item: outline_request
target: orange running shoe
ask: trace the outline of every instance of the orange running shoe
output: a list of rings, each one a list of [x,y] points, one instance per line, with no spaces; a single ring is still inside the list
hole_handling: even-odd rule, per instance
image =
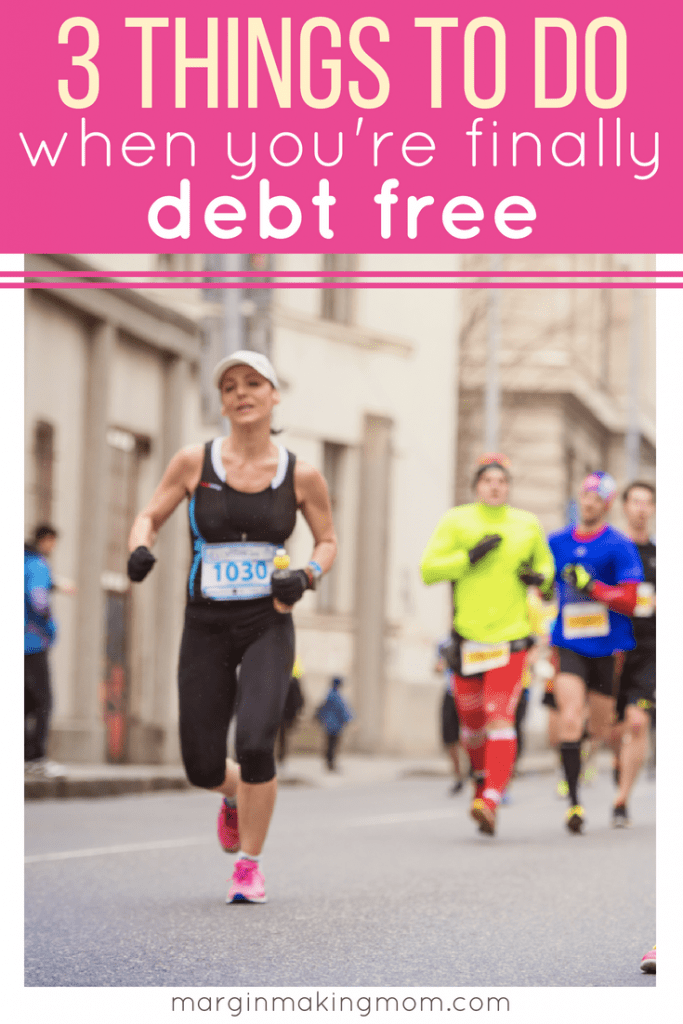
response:
[[[479,831],[485,834],[493,836],[495,833],[496,815],[494,810],[489,807],[484,800],[480,798],[476,798],[471,804],[470,815],[479,824]]]

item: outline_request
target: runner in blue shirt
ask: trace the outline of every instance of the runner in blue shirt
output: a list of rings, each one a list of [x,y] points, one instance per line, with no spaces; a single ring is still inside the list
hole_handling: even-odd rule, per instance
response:
[[[598,472],[589,475],[582,483],[578,498],[580,523],[551,535],[549,544],[555,560],[558,585],[559,611],[552,635],[558,674],[553,688],[559,711],[560,750],[570,803],[565,824],[571,832],[581,833],[585,813],[578,800],[581,740],[584,726],[586,702],[588,706],[588,730],[591,738],[607,740],[614,714],[616,691],[614,652],[630,650],[636,645],[630,620],[635,607],[638,582],[644,578],[637,549],[631,540],[605,522],[616,491],[616,482],[609,474]]]

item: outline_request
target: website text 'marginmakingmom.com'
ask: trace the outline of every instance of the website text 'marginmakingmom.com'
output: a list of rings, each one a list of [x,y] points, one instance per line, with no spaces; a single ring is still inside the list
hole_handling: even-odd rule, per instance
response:
[[[245,1013],[270,1011],[275,1012],[350,1012],[365,1017],[374,1012],[399,1011],[441,1012],[451,1010],[459,1011],[490,1012],[510,1011],[510,1000],[505,996],[456,996],[422,995],[418,996],[369,995],[353,996],[330,993],[322,994],[317,990],[314,995],[304,994],[300,996],[282,995],[265,996],[252,994],[223,996],[173,996],[171,1000],[171,1010],[184,1012],[222,1010],[235,1017]]]

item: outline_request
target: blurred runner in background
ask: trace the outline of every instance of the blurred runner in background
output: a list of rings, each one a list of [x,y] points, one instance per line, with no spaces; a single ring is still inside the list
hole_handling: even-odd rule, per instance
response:
[[[530,513],[507,505],[510,481],[509,460],[502,454],[491,454],[481,457],[473,481],[477,502],[451,509],[442,517],[427,545],[421,561],[422,580],[427,584],[445,581],[454,582],[453,646],[450,665],[454,672],[455,695],[463,741],[471,761],[476,789],[470,812],[482,832],[493,836],[496,825],[496,810],[513,771],[517,747],[515,717],[527,652],[531,644],[527,586],[537,586],[547,595],[551,591],[554,573],[552,557],[538,520]]]
[[[302,684],[303,669],[300,660],[296,658],[293,667],[283,713],[282,719],[278,733],[277,750],[276,756],[278,764],[283,765],[287,757],[289,735],[305,706],[305,700],[303,695]]]
[[[555,561],[558,580],[559,610],[552,636],[558,671],[553,690],[559,711],[560,750],[570,804],[566,817],[567,828],[575,834],[583,830],[585,813],[578,796],[582,737],[584,729],[586,704],[588,708],[588,730],[592,740],[609,741],[615,706],[615,652],[633,649],[635,645],[630,619],[636,604],[637,585],[643,578],[639,555],[631,540],[605,522],[616,492],[616,483],[608,473],[591,473],[583,482],[579,494],[579,524],[550,535],[549,541]]]
[[[652,485],[634,481],[623,492],[623,506],[628,525],[626,532],[637,548],[643,568],[644,581],[639,584],[632,625],[637,646],[626,653],[621,674],[616,708],[617,718],[615,745],[616,760],[615,777],[618,789],[613,810],[612,823],[616,828],[630,825],[627,803],[632,787],[646,757],[650,724],[656,705],[656,545],[650,534],[650,526],[655,513],[655,490]]]
[[[437,645],[437,658],[435,669],[443,677],[443,694],[440,711],[441,739],[452,763],[454,780],[450,790],[451,795],[457,795],[462,789],[464,785],[460,762],[460,725],[453,690],[453,671],[449,668],[446,656],[446,650],[452,643],[451,637],[447,637]]]

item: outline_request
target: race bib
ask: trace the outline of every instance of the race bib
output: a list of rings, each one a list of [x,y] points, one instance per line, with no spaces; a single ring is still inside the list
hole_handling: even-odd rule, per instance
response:
[[[563,635],[567,639],[577,639],[608,636],[610,627],[608,608],[604,605],[596,602],[583,602],[565,605],[562,610]]]
[[[461,663],[460,675],[466,676],[484,672],[507,665],[510,659],[510,642],[502,642],[491,644],[483,643],[467,640],[463,640],[460,647]]]
[[[271,578],[276,545],[264,542],[246,542],[242,543],[221,543],[204,544],[202,550],[201,575],[201,592],[204,597],[219,601],[244,600],[268,596],[271,592]]]
[[[655,588],[653,584],[649,582],[640,582],[637,588],[637,599],[633,617],[651,617],[655,611]]]

